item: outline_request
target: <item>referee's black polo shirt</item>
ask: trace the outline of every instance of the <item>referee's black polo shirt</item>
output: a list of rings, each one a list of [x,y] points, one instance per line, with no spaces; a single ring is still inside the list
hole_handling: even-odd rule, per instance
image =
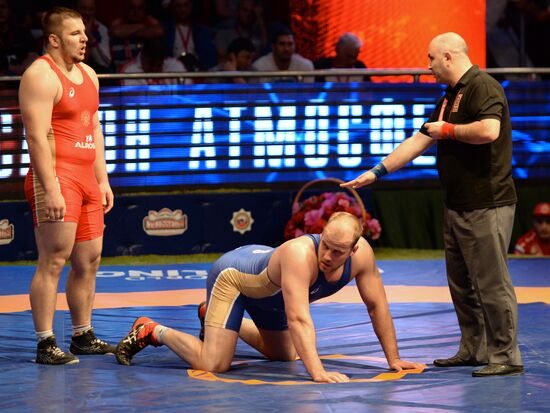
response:
[[[444,99],[448,100],[442,120],[455,124],[466,124],[484,119],[492,118],[500,120],[500,135],[494,142],[483,144],[469,144],[452,140],[439,140],[437,146],[437,166],[441,183],[446,192],[446,203],[448,208],[460,211],[465,211],[509,205],[516,203],[517,199],[512,176],[512,133],[508,103],[501,84],[474,64],[462,77],[454,88],[448,87],[445,94],[439,101],[434,111],[429,118],[429,122],[437,122]],[[429,136],[424,125],[419,132]]]

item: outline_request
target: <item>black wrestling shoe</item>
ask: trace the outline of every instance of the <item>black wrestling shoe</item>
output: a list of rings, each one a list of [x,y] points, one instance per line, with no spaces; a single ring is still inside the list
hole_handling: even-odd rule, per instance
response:
[[[92,355],[115,354],[115,347],[100,339],[95,336],[93,328],[92,328],[77,336],[72,336],[70,348],[70,352],[75,355]]]
[[[70,353],[66,353],[60,349],[57,345],[55,336],[51,336],[37,343],[37,347],[36,364],[53,365],[57,365],[74,364],[79,363],[79,359]]]
[[[490,363],[485,367],[481,369],[476,370],[472,372],[472,376],[475,377],[501,376],[504,375],[519,375],[524,373],[524,368],[520,365],[516,365],[496,364]]]
[[[154,337],[154,328],[160,324],[147,317],[139,317],[134,323],[128,335],[119,342],[116,348],[115,354],[118,362],[123,365],[130,365],[134,355],[149,345],[152,345],[156,347],[160,345]]]
[[[204,325],[206,313],[206,301],[202,301],[198,306],[197,312],[198,316],[201,326],[200,330],[199,337],[201,341],[204,341],[204,329],[205,329]]]
[[[439,367],[448,367],[469,366],[478,366],[486,364],[486,363],[479,362],[471,360],[465,360],[460,357],[456,355],[450,358],[442,359],[435,359],[433,362],[434,366]]]

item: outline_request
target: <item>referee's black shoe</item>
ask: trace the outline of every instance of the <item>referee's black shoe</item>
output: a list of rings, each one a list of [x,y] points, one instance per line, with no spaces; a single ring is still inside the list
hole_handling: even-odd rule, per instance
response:
[[[479,366],[487,364],[487,363],[475,361],[476,360],[465,360],[457,355],[449,358],[437,359],[433,360],[433,365],[437,367],[449,367],[470,366]]]
[[[490,363],[485,367],[472,372],[472,376],[475,377],[501,376],[506,375],[510,376],[515,375],[520,375],[524,373],[524,369],[522,365],[518,365],[494,364]]]

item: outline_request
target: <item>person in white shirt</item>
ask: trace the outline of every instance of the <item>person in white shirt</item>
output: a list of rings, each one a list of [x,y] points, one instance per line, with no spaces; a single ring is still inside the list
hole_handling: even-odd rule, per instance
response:
[[[147,14],[145,0],[125,0],[125,15],[119,18],[114,19],[110,24],[109,31],[111,38],[111,50],[112,62],[116,70],[120,71],[121,67],[137,56],[144,41],[164,34],[164,29],[160,21]]]
[[[254,71],[252,64],[255,49],[251,39],[240,37],[231,41],[227,50],[226,57],[222,63],[210,69],[209,72],[242,71]],[[213,78],[208,79],[209,83],[237,83],[241,84],[248,83],[252,83],[256,80],[251,77],[237,77],[226,78],[228,77]]]
[[[169,9],[168,20],[164,22],[167,46],[169,55],[178,59],[186,66],[187,72],[207,70],[217,64],[217,58],[216,49],[213,41],[214,35],[211,29],[201,24],[198,24],[193,15],[193,1],[189,0],[170,0],[169,5]]]
[[[90,65],[97,72],[110,72],[112,59],[111,54],[110,36],[107,27],[102,23],[96,19],[96,0],[78,0],[76,9],[82,15],[88,39],[86,46],[86,56],[84,61]]]
[[[313,62],[315,69],[323,70],[328,69],[344,69],[348,68],[361,69],[366,69],[366,65],[362,61],[358,59],[362,46],[362,41],[355,35],[351,33],[344,33],[338,40],[335,46],[335,51],[334,56],[321,58]],[[317,76],[316,80],[320,82],[355,82],[370,81],[370,76],[356,75],[347,76],[341,75],[336,75],[332,76]]]
[[[265,55],[256,60],[253,64],[254,68],[259,71],[313,71],[314,67],[313,63],[295,52],[295,42],[293,33],[287,27],[282,27],[274,33],[272,44],[272,52]],[[266,77],[259,78],[259,82],[290,82],[300,80],[304,82],[313,82],[315,78],[307,76],[301,79],[294,77]]]
[[[142,49],[136,57],[123,65],[120,71],[122,73],[150,73],[173,72],[186,72],[186,68],[178,59],[171,57],[167,57],[165,51],[165,40],[161,37],[144,40]],[[133,79],[123,79],[122,84],[126,86],[133,85],[177,84],[181,82],[176,78],[137,78]],[[190,83],[189,80],[184,83]]]
[[[218,31],[214,39],[218,55],[218,62],[223,62],[227,57],[229,46],[236,38],[245,38],[251,41],[254,47],[253,51],[256,57],[266,52],[268,44],[268,38],[266,26],[263,15],[263,9],[258,0],[239,0],[234,23],[228,28]]]

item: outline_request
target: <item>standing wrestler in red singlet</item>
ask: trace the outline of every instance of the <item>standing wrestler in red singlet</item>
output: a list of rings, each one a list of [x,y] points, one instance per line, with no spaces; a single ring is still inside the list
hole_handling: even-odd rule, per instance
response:
[[[32,208],[38,252],[38,265],[29,291],[34,324],[38,340],[36,362],[42,364],[70,364],[79,362],[76,355],[113,353],[114,347],[95,337],[90,321],[95,292],[96,273],[99,265],[102,247],[104,216],[113,207],[113,194],[108,181],[104,153],[104,139],[97,114],[99,103],[97,74],[83,62],[87,39],[81,15],[73,10],[56,6],[43,16],[43,28],[46,41],[46,53],[28,68],[20,81],[19,100],[32,164],[25,183],[25,194]],[[57,291],[60,274],[67,260],[72,263],[66,287],[66,295],[71,314],[72,326],[71,354],[63,352],[57,345],[53,330],[53,319],[56,307]]]

